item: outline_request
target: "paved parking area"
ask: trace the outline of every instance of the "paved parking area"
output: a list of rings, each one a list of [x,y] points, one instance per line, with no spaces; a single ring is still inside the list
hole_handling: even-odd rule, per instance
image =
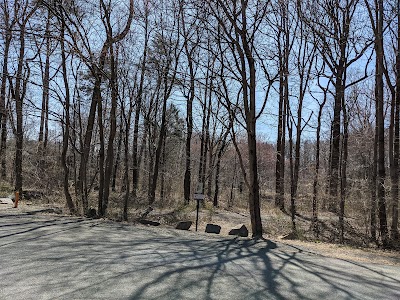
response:
[[[185,232],[164,228],[153,228],[144,226],[68,217],[19,213],[14,210],[0,210],[0,299],[173,299],[400,299],[400,267],[375,264],[368,264],[324,257],[297,247],[266,241],[258,241],[211,236],[203,233]]]

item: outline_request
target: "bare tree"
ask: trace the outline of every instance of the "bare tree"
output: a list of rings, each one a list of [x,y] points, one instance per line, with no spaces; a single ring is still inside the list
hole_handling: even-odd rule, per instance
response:
[[[187,100],[186,109],[186,131],[187,129],[185,152],[186,157],[185,164],[184,187],[184,199],[186,204],[189,203],[191,196],[191,185],[192,169],[191,148],[193,129],[193,103],[195,99],[196,64],[195,57],[198,51],[200,40],[200,35],[199,33],[200,27],[198,23],[199,17],[199,9],[195,6],[190,5],[190,2],[186,3],[182,1],[181,15],[182,29],[181,31],[184,39],[184,52],[187,62],[187,66],[189,74],[189,90],[183,92]],[[194,10],[194,14],[190,13]]]
[[[149,42],[151,30],[149,26],[150,3],[146,0],[147,1],[143,1],[143,12],[141,16],[143,20],[144,34],[144,44],[142,56],[140,66],[140,72],[139,85],[136,102],[134,124],[133,134],[132,157],[132,171],[133,185],[132,190],[134,198],[136,198],[137,194],[139,179],[139,165],[140,165],[138,156],[139,144],[139,124],[143,98],[143,92],[146,73],[145,74],[146,68]]]
[[[167,7],[165,8],[172,11],[172,20],[167,20],[165,16],[161,17],[160,30],[161,30],[156,41],[157,52],[157,57],[155,57],[155,66],[158,70],[158,75],[162,88],[161,121],[158,139],[155,143],[155,149],[153,169],[149,182],[149,205],[153,204],[155,200],[158,179],[163,146],[167,131],[167,104],[173,90],[175,83],[180,55],[183,49],[180,40],[180,36],[175,34],[175,32],[180,30],[180,23],[179,18],[181,6],[177,5],[177,3],[172,3],[172,7]],[[169,21],[171,26],[170,28],[165,28]]]
[[[359,0],[343,1],[333,1],[317,2],[305,0],[306,1],[298,1],[298,8],[303,19],[312,31],[314,35],[319,54],[326,64],[330,73],[334,75],[332,84],[334,88],[334,102],[332,128],[332,140],[330,152],[329,188],[330,200],[329,206],[330,210],[337,211],[337,205],[336,201],[338,194],[339,181],[340,155],[341,121],[342,105],[345,101],[345,89],[366,78],[366,74],[353,82],[349,83],[347,79],[347,74],[349,67],[363,57],[371,44],[370,39],[364,37],[365,31],[361,22],[355,18],[360,9]]]
[[[70,130],[71,125],[70,122],[70,88],[68,78],[67,62],[66,55],[67,57],[65,46],[65,21],[62,10],[61,12],[60,17],[61,28],[60,29],[60,38],[61,54],[62,62],[61,60],[64,86],[65,90],[64,109],[65,113],[63,125],[63,145],[62,149],[61,160],[64,172],[64,182],[63,180],[64,194],[66,199],[67,205],[69,209],[72,214],[76,213],[76,208],[73,202],[69,189],[69,169],[67,160],[68,146],[69,148]]]
[[[294,54],[296,62],[298,81],[299,86],[298,91],[297,113],[294,115],[292,108],[290,108],[290,114],[291,122],[295,127],[296,138],[294,147],[293,145],[293,139],[290,138],[291,166],[291,207],[292,229],[295,234],[296,230],[296,226],[295,222],[297,193],[300,167],[301,145],[301,140],[303,131],[312,117],[312,113],[304,122],[303,111],[305,98],[309,87],[309,83],[311,79],[311,75],[314,65],[316,47],[313,42],[306,38],[307,32],[305,24],[301,22],[296,33],[292,33],[298,36],[297,43],[297,50]],[[292,133],[292,127],[289,132],[291,138]],[[292,162],[293,158],[293,146],[294,148],[294,162]]]
[[[33,3],[29,1],[24,1],[21,5],[15,4],[17,8],[16,11],[19,20],[18,25],[18,38],[19,46],[17,58],[18,63],[14,83],[9,76],[10,85],[12,89],[12,94],[15,102],[16,114],[16,135],[15,158],[15,190],[22,194],[23,182],[22,164],[23,158],[23,142],[24,138],[23,125],[23,104],[27,89],[27,84],[30,73],[29,67],[24,70],[26,66],[26,44],[25,46],[26,40],[27,26],[29,21],[38,8],[39,2]]]
[[[384,72],[384,52],[383,41],[384,19],[384,9],[383,0],[374,0],[374,7],[366,0],[365,1],[366,7],[367,7],[374,35],[375,61],[375,81],[376,133],[377,155],[376,159],[377,169],[377,193],[378,207],[379,229],[381,241],[384,247],[389,246],[389,241],[386,211],[385,188],[385,179],[386,175],[385,168],[385,143],[384,104],[384,84],[383,80]]]
[[[0,132],[1,136],[0,141],[0,155],[1,163],[0,178],[4,181],[6,178],[6,153],[7,131],[7,114],[6,95],[8,76],[8,71],[9,53],[12,39],[13,35],[13,29],[17,21],[16,15],[17,11],[17,7],[15,4],[12,12],[8,2],[9,1],[3,0],[1,6],[2,10],[2,14],[4,22],[4,28],[2,34],[4,42],[4,48],[2,70],[1,82],[0,97]]]
[[[248,198],[253,237],[257,238],[262,236],[262,227],[260,205],[260,192],[258,176],[256,122],[261,113],[256,110],[256,85],[257,87],[255,44],[254,37],[267,12],[268,2],[259,5],[252,1],[236,1],[228,2],[217,0],[219,1],[210,1],[208,7],[217,21],[223,35],[223,40],[229,44],[229,50],[233,55],[235,68],[233,72],[239,72],[238,81],[240,85],[240,95],[243,100],[242,105],[244,121],[244,125],[247,135],[247,152],[249,164],[248,173],[246,170],[239,151],[238,154],[241,161],[242,172],[249,192]],[[239,150],[237,144],[234,137],[234,143],[237,150]]]

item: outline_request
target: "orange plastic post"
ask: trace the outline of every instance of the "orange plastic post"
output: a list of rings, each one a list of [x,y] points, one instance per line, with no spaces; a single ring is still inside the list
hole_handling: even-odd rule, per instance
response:
[[[18,208],[19,197],[19,193],[17,190],[15,193],[15,199],[14,208]]]

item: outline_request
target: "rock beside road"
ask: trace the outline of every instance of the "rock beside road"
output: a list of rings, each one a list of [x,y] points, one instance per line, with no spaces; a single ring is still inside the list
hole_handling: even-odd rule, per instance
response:
[[[192,222],[193,221],[184,221],[180,222],[177,224],[176,229],[183,230],[189,230],[190,226],[191,228]]]
[[[221,230],[221,226],[214,224],[207,224],[206,227],[205,232],[208,233],[212,233],[219,234]]]
[[[241,224],[230,230],[229,235],[234,235],[242,237],[248,237],[249,233],[247,227],[245,225]]]

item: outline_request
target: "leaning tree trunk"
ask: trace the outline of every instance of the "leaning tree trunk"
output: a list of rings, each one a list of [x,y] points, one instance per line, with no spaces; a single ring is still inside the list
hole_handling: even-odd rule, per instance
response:
[[[67,161],[67,157],[69,141],[70,117],[70,95],[66,62],[64,39],[65,24],[62,20],[61,29],[61,40],[60,38],[61,46],[62,68],[64,85],[65,89],[65,108],[64,106],[65,113],[65,117],[63,137],[63,143],[61,159],[62,164],[64,172],[64,180],[63,184],[64,188],[64,194],[66,199],[67,205],[71,214],[75,214],[76,210],[71,195],[69,191],[69,169]]]

